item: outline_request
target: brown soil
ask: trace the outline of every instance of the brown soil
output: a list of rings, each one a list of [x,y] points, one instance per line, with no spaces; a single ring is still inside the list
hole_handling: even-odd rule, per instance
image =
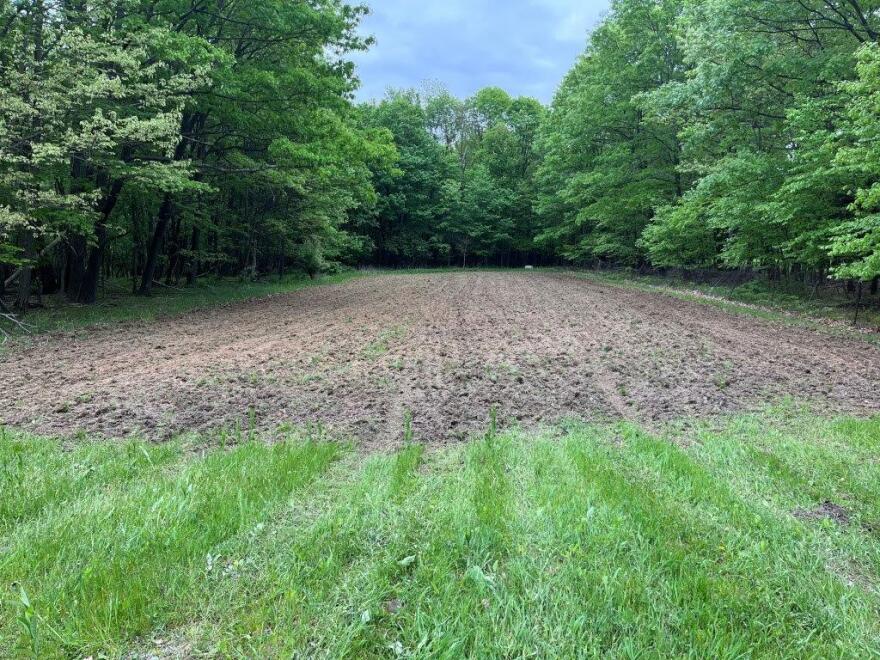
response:
[[[787,394],[832,410],[860,413],[880,412],[880,349],[865,342],[731,314],[700,303],[588,281],[561,274],[521,273],[451,273],[368,277],[340,285],[307,289],[291,294],[201,311],[146,324],[125,324],[74,335],[55,335],[0,357],[0,422],[42,433],[69,435],[80,429],[113,438],[139,433],[156,440],[186,430],[208,430],[243,422],[252,406],[260,427],[317,422],[373,448],[400,442],[406,411],[411,411],[416,440],[447,443],[484,428],[491,408],[497,405],[500,421],[533,425],[572,416],[589,419],[626,418],[648,422],[754,408]]]

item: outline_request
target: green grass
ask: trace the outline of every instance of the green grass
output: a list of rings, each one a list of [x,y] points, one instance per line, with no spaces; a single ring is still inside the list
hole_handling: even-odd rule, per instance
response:
[[[880,341],[876,336],[852,332],[846,327],[830,328],[820,321],[835,321],[844,327],[852,323],[854,312],[854,301],[842,296],[825,293],[813,295],[812,289],[798,285],[772,284],[761,279],[736,285],[690,283],[680,279],[637,274],[626,271],[614,271],[604,272],[592,271],[576,273],[580,277],[643,290],[662,293],[683,299],[712,305],[730,313],[744,315],[827,331],[837,330],[852,335],[858,334],[872,341]],[[880,310],[866,298],[866,306],[861,310],[859,326],[865,329],[880,329]]]
[[[138,442],[61,446],[58,442],[7,432],[0,437],[0,589],[0,657],[124,656],[133,652],[242,657],[767,657],[870,657],[880,652],[880,420],[823,420],[791,407],[656,435],[631,424],[593,426],[573,423],[551,435],[491,431],[468,444],[432,452],[413,444],[394,454],[365,457],[334,444],[307,441],[294,436],[273,446],[252,442],[196,452],[197,438],[156,447]],[[796,515],[829,501],[846,508],[848,522]]]
[[[392,343],[404,337],[406,333],[405,328],[398,326],[382,331],[377,338],[363,349],[363,355],[368,359],[375,360],[385,355],[390,351]]]

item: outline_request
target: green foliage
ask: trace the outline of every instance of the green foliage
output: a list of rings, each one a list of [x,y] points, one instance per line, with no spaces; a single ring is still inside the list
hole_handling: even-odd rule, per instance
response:
[[[184,107],[191,95],[204,88],[217,55],[205,42],[190,43],[187,50],[178,49],[180,38],[168,25],[152,25],[128,14],[124,1],[100,0],[88,7],[65,3],[63,11],[51,1],[37,0],[4,5],[9,13],[0,42],[0,136],[0,245],[18,234],[48,237],[75,232],[91,237],[114,180],[124,180],[147,190],[185,190],[193,172],[186,163],[171,163],[166,157],[179,140],[179,124]]]
[[[394,171],[376,172],[373,180],[379,199],[368,218],[356,218],[356,224],[369,235],[375,248],[373,259],[383,265],[442,264],[454,261],[466,265],[477,263],[506,264],[512,260],[527,261],[534,250],[534,224],[531,206],[533,173],[538,161],[533,146],[544,109],[538,102],[528,98],[513,99],[496,87],[479,91],[472,99],[460,101],[441,88],[422,95],[414,91],[393,92],[379,104],[361,107],[367,125],[390,132],[399,153]]]
[[[0,37],[0,223],[0,272],[4,265],[34,264],[43,247],[49,249],[42,264],[54,268],[56,282],[39,282],[43,290],[63,285],[71,297],[93,303],[102,272],[141,279],[140,290],[148,294],[154,280],[191,281],[206,269],[217,274],[253,273],[300,265],[304,244],[319,258],[306,260],[309,269],[329,268],[333,259],[349,259],[364,248],[342,229],[351,211],[376,204],[370,171],[389,167],[394,153],[388,135],[362,130],[350,100],[357,81],[347,55],[370,45],[356,31],[366,8],[339,0],[234,3],[208,2],[195,9],[187,2],[167,0],[149,5],[108,0],[88,4],[35,0],[3,5],[3,31]]]
[[[542,163],[538,171],[536,206],[544,226],[537,239],[573,261],[607,260],[626,265],[751,268],[775,273],[801,271],[867,281],[878,277],[877,180],[880,167],[877,152],[878,35],[880,18],[874,1],[828,2],[821,0],[616,0],[606,21],[595,31],[587,50],[562,85],[541,132]]]
[[[836,265],[835,272],[838,276],[866,281],[880,277],[880,183],[877,176],[880,171],[880,81],[880,48],[876,43],[863,47],[858,54],[858,80],[842,84],[842,90],[850,96],[846,116],[847,138],[845,146],[839,150],[835,164],[850,176],[849,187],[856,181],[861,185],[853,191],[855,200],[850,207],[856,218],[840,224],[833,232],[829,252]]]
[[[366,124],[374,129],[382,129],[392,136],[398,153],[394,170],[374,173],[374,183],[379,199],[365,225],[375,247],[375,258],[380,264],[388,265],[428,263],[439,259],[449,250],[435,230],[437,219],[445,213],[448,200],[443,193],[447,184],[455,175],[455,162],[427,129],[427,115],[417,95],[411,92],[392,94],[376,106],[365,106],[361,108]]]
[[[608,260],[635,265],[644,259],[637,241],[658,208],[674,200],[682,188],[681,175],[677,168],[680,151],[677,121],[665,121],[647,112],[645,95],[681,77],[681,60],[673,31],[679,3],[672,0],[620,0],[613,3],[611,17],[593,33],[589,47],[562,84],[541,133],[542,163],[537,173],[538,185],[536,207],[545,227],[537,239],[574,261]]]

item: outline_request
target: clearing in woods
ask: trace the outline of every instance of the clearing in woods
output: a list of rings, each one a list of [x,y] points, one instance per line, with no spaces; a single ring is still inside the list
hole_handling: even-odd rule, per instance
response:
[[[185,314],[148,323],[123,324],[81,333],[56,333],[1,356],[0,423],[43,434],[71,435],[79,431],[115,438],[138,434],[150,439],[246,424],[249,413],[261,428],[271,429],[282,423],[325,425],[335,436],[352,437],[368,450],[400,444],[405,417],[411,412],[415,439],[436,444],[449,443],[483,429],[493,406],[502,423],[527,427],[574,417],[592,420],[626,419],[648,424],[675,419],[754,409],[788,396],[826,410],[869,415],[880,410],[880,349],[860,339],[729,313],[706,304],[581,279],[561,273],[476,272],[378,276]]]

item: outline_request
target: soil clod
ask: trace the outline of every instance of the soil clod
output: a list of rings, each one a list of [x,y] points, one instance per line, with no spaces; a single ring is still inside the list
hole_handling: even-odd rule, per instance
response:
[[[794,516],[805,521],[809,521],[830,520],[841,526],[846,526],[850,524],[851,518],[850,512],[845,508],[830,501],[825,501],[820,505],[812,509],[796,509],[793,513]]]

